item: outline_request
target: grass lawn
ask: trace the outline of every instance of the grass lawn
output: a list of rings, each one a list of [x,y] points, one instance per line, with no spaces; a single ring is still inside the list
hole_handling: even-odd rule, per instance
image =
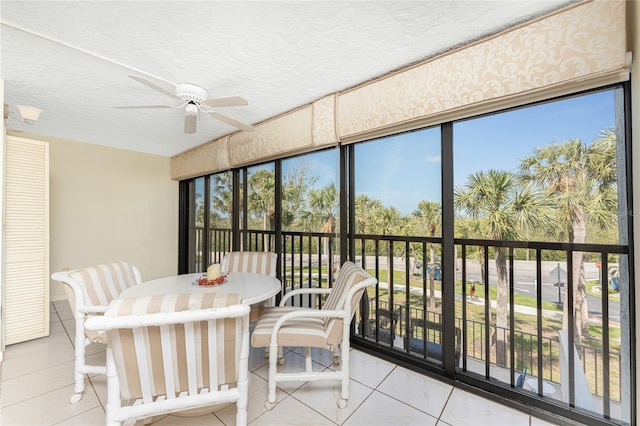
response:
[[[514,293],[514,301],[516,305],[532,307],[536,308],[536,299],[535,297]],[[394,285],[404,285],[406,281],[406,274],[401,271],[394,271]],[[410,276],[410,287],[423,288],[422,276]],[[557,311],[561,311],[554,302],[542,301],[542,309]],[[476,297],[484,298],[485,289],[483,285],[476,284]],[[497,287],[493,286],[489,286],[489,296],[491,300],[497,300]],[[380,281],[387,282],[387,270],[379,270]],[[455,294],[462,295],[462,283],[459,279],[456,284]],[[435,280],[435,289],[438,293],[441,289],[441,281]],[[426,287],[429,292],[429,283],[427,279]],[[376,272],[373,270],[367,271],[373,275]],[[467,292],[468,292],[471,284],[467,284]]]
[[[602,294],[601,293],[601,286],[599,280],[587,280],[586,285],[587,293],[595,297],[601,298]],[[609,300],[617,302],[621,301],[620,300],[620,292],[612,292],[610,291],[608,296]]]
[[[516,293],[514,297],[515,304],[535,308],[536,306],[536,297]],[[587,283],[587,293],[596,297],[601,297],[599,291],[599,281],[590,279]],[[394,270],[393,275],[394,285],[406,285],[406,275],[404,271]],[[409,285],[413,288],[423,288],[422,276],[410,276]],[[328,272],[328,267],[311,267],[311,273],[312,279],[317,278],[320,272],[324,277]],[[542,309],[561,312],[561,309],[553,302],[542,300]],[[295,280],[299,277],[299,267],[286,267],[285,275],[289,277],[292,272]],[[383,282],[389,282],[387,270],[381,268],[379,271],[379,280]],[[476,283],[476,296],[480,298],[484,298],[485,290],[483,285]],[[489,286],[489,296],[491,300],[497,300],[497,287],[493,286]],[[619,293],[609,293],[609,299],[618,303],[620,299]],[[456,294],[462,295],[462,283],[459,279],[456,284]],[[435,289],[438,293],[441,289],[441,281],[435,280]],[[368,271],[371,275],[375,275],[375,269],[369,269]],[[426,287],[429,292],[429,283],[427,279]],[[467,293],[471,285],[467,284]],[[326,278],[321,281],[326,283]],[[306,267],[303,276],[307,272]]]

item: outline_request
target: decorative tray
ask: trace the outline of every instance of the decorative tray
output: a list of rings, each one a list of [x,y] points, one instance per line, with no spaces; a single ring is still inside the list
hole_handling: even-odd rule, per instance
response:
[[[227,274],[222,275],[217,278],[212,280],[208,280],[206,274],[205,274],[196,280],[192,282],[192,285],[203,286],[214,286],[221,285],[227,282]]]

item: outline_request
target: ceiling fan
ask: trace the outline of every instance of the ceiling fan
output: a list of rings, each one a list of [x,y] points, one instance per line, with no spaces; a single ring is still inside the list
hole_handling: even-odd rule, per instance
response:
[[[212,108],[235,106],[244,106],[248,105],[247,100],[239,96],[220,98],[216,98],[208,99],[208,91],[202,87],[189,83],[180,83],[174,84],[174,93],[142,77],[134,75],[129,75],[130,78],[172,98],[182,102],[178,105],[129,105],[113,106],[113,108],[124,109],[178,108],[185,107],[185,115],[184,132],[188,134],[195,133],[198,114],[200,111],[213,118],[245,131],[253,131],[253,127],[250,125],[214,111]]]

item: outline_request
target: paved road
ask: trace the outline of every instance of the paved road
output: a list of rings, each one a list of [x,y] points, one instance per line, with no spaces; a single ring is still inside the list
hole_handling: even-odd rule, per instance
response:
[[[536,296],[536,261],[514,261],[515,292],[531,296]],[[550,261],[542,261],[542,294],[543,300],[554,303],[559,301],[558,287],[553,285],[557,281],[557,277],[553,277],[549,274],[558,266],[558,262]],[[587,295],[587,301],[590,315],[597,318],[602,316],[601,298]],[[467,281],[481,281],[480,265],[469,262],[467,266]],[[600,271],[594,263],[585,263],[585,275],[587,280],[598,280]],[[609,321],[620,322],[620,309],[619,302],[611,302],[609,308]],[[494,286],[497,281],[497,275],[494,261],[490,258],[489,265],[489,284]],[[405,260],[397,257],[394,261],[394,270],[404,270]],[[375,256],[366,256],[366,268],[375,268]],[[378,265],[380,269],[386,269],[387,260],[386,256],[379,256]],[[458,258],[457,273],[457,279],[462,279],[461,269],[462,261]],[[560,290],[560,300],[565,301],[565,290],[563,286]],[[312,260],[317,264],[317,255],[312,255]],[[356,261],[360,264],[361,258],[357,255]],[[293,262],[297,265],[298,259],[294,256]],[[566,264],[560,263],[561,268],[566,269]],[[339,264],[339,260],[336,256],[335,264]],[[326,256],[321,263],[326,264]],[[293,260],[288,256],[288,263]],[[305,263],[308,259],[305,255],[304,259]],[[477,292],[482,291],[478,287]]]
[[[536,296],[536,261],[514,261],[514,270],[515,292],[531,296]],[[558,302],[559,298],[558,293],[558,287],[553,284],[557,281],[557,277],[554,277],[549,273],[558,266],[558,262],[542,261],[542,294],[543,300],[551,302]],[[602,299],[591,295],[587,295],[587,302],[590,315],[596,317],[602,317]],[[594,263],[585,263],[585,275],[587,280],[595,280],[599,279],[599,270]],[[481,276],[479,265],[469,263],[467,266],[467,281],[474,280],[479,281]],[[620,306],[619,302],[610,302],[609,307],[609,321],[620,322]],[[497,275],[494,262],[490,261],[489,268],[489,279],[490,285],[494,285],[497,281]],[[566,292],[564,287],[560,287],[560,300],[564,302]],[[461,279],[461,260],[458,260],[458,279]],[[560,263],[561,268],[565,269],[567,266]]]

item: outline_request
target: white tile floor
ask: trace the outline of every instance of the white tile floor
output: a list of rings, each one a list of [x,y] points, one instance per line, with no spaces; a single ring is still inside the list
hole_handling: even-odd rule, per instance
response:
[[[341,410],[335,405],[340,386],[336,382],[284,383],[278,390],[276,407],[271,411],[266,411],[263,405],[267,394],[267,367],[262,350],[253,350],[251,354],[248,415],[249,425],[493,425],[543,425],[548,423],[520,412],[355,350],[351,351],[351,373],[349,406]],[[69,398],[73,392],[73,349],[72,342],[74,322],[67,301],[52,303],[51,316],[51,333],[49,337],[6,347],[0,384],[0,425],[102,425],[105,420],[106,385],[104,376],[98,375],[89,379],[82,400],[76,404],[69,404]],[[235,421],[235,406],[230,406],[213,413],[195,417],[166,416],[154,419],[154,425],[233,425]],[[92,345],[87,349],[93,362],[104,362],[104,345]],[[303,358],[297,350],[287,352],[287,367],[303,364]],[[320,357],[317,368],[326,368],[332,363],[328,351],[326,356]]]

